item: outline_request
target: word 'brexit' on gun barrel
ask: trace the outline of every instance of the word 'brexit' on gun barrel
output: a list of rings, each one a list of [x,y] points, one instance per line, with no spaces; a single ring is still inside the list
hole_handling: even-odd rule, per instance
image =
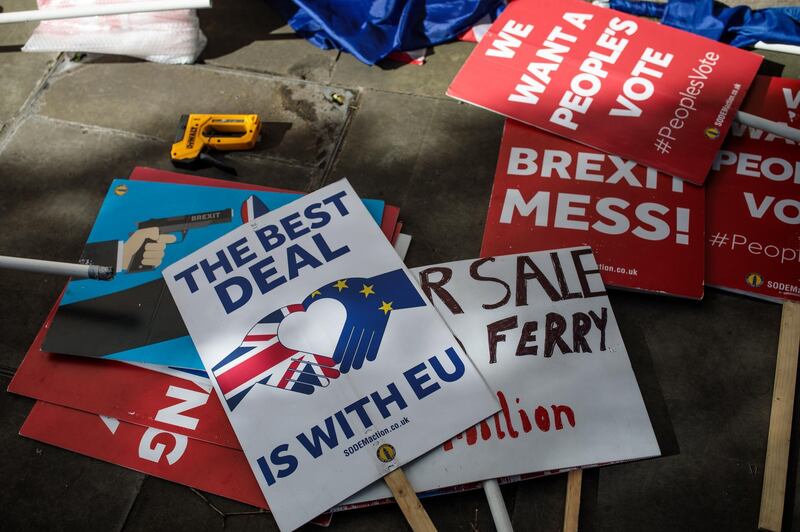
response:
[[[233,218],[233,211],[230,207],[221,210],[145,220],[137,224],[137,230],[152,228],[157,228],[160,234],[175,233],[181,233],[181,238],[184,240],[189,230],[205,227],[213,224],[230,223]],[[133,256],[128,271],[133,272],[150,270],[154,267],[142,264],[145,246],[141,246]],[[151,239],[146,239],[144,244],[155,241]]]

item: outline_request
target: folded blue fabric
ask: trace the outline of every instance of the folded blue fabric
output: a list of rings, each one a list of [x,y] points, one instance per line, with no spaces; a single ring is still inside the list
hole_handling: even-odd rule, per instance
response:
[[[498,15],[505,5],[505,0],[272,0],[272,4],[287,21],[296,33],[323,49],[335,48],[349,52],[363,62],[371,65],[388,56],[391,52],[421,49],[452,40],[487,14]]]
[[[800,7],[778,7],[755,10],[745,6],[728,7],[721,3],[710,0],[671,0],[666,4],[645,1],[611,0],[610,7],[630,14],[660,18],[662,23],[741,48],[751,46],[759,41],[795,45],[800,45]]]

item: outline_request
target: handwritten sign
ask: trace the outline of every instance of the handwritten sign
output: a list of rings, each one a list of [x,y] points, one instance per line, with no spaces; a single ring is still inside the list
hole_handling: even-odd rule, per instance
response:
[[[616,154],[701,185],[762,60],[760,56],[669,27],[576,0],[513,1],[484,36],[448,89],[448,95],[610,153]]]
[[[258,218],[166,268],[163,274],[258,482],[281,529],[291,530],[499,409],[496,399],[434,308],[428,302],[349,184],[342,180]]]
[[[413,269],[422,288],[469,353],[501,404],[502,411],[472,427],[404,469],[418,491],[501,477],[652,457],[660,453],[637,383],[596,263],[589,248],[582,247],[447,263]],[[388,491],[377,483],[347,502],[379,498]]]
[[[599,264],[606,285],[700,299],[703,295],[704,269],[704,189],[615,155],[609,155],[512,120],[506,120],[481,250],[483,256],[544,250],[561,246],[591,245]]]
[[[707,190],[707,284],[772,300],[800,300],[800,154],[795,142],[735,123],[715,162]],[[743,108],[747,112],[796,127],[800,126],[800,80],[759,76]]]

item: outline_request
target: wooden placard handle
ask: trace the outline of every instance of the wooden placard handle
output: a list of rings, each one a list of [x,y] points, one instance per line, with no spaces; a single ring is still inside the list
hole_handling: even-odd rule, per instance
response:
[[[790,440],[798,362],[798,351],[800,351],[800,302],[785,301],[783,305],[770,419],[761,503],[758,526],[760,530],[777,532],[781,530],[784,505]]]
[[[397,468],[390,473],[384,476],[384,480],[394,496],[398,504],[408,523],[414,532],[435,532],[436,529],[427,513],[418,498],[413,488],[401,468]]]
[[[577,532],[578,528],[579,515],[582,484],[582,469],[576,469],[568,472],[567,483],[567,487],[563,526],[563,532]]]

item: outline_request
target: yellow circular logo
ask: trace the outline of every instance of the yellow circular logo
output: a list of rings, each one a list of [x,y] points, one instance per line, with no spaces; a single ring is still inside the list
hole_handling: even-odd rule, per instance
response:
[[[758,288],[763,284],[764,280],[763,276],[758,273],[754,272],[748,274],[745,278],[746,284],[754,288]]]
[[[125,184],[117,186],[114,190],[115,194],[119,196],[121,196],[128,192],[128,188]]]
[[[390,462],[395,459],[396,453],[396,449],[391,445],[386,443],[379,446],[377,450],[377,456],[380,461],[386,463]]]
[[[706,137],[711,140],[717,139],[720,135],[720,130],[715,127],[707,127],[704,132]]]

